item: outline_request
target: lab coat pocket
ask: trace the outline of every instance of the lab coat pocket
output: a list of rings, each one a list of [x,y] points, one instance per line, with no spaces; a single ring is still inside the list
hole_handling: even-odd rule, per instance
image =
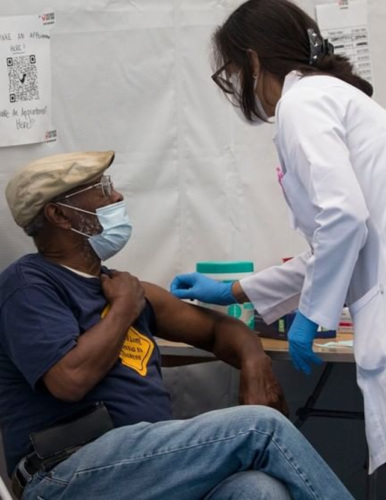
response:
[[[383,285],[377,284],[358,300],[349,306],[354,325],[354,347],[355,359],[358,366],[364,370],[377,370],[384,367],[386,362],[386,298]]]

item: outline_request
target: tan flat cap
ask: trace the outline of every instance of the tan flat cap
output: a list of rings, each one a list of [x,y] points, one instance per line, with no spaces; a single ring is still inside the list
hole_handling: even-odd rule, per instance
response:
[[[89,152],[80,152],[50,156],[32,162],[16,173],[9,182],[5,191],[7,201],[15,222],[23,228],[31,222],[47,202],[60,195],[76,187],[90,182],[99,176],[110,166],[114,159],[114,151],[93,151]]]

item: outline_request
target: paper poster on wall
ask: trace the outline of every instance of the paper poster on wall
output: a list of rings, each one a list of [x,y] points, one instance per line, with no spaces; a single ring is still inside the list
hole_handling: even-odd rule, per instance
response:
[[[51,71],[50,48],[50,31],[55,21],[55,16],[53,12],[48,12],[43,14],[27,16],[0,17],[0,147],[45,142],[56,140],[56,131],[52,128],[51,117]]]
[[[339,0],[335,2],[327,4],[320,4],[316,6],[317,21],[321,30],[323,37],[328,39],[334,46],[336,54],[344,55],[348,57],[352,63],[357,74],[371,83],[373,83],[373,77],[369,44],[369,36],[367,20],[367,4],[366,0]]]

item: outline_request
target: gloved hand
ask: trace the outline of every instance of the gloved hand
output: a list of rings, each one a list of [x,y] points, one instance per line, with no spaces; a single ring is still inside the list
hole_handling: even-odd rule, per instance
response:
[[[310,320],[299,311],[298,311],[288,333],[289,349],[290,356],[295,367],[299,370],[301,370],[308,374],[311,372],[311,363],[319,364],[323,363],[321,359],[312,352],[312,344],[317,332],[318,325]]]
[[[174,278],[170,286],[170,290],[172,294],[181,299],[196,299],[202,302],[220,305],[229,305],[237,302],[232,293],[232,282],[223,282],[212,279],[198,272],[178,275]]]

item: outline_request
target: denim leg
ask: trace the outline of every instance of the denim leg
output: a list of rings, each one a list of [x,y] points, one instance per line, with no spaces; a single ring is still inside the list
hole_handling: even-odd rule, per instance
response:
[[[259,470],[278,479],[286,485],[293,499],[305,500],[328,499],[346,500],[353,498],[331,470],[297,429],[277,411],[263,406],[241,406],[202,414],[192,419],[152,423],[142,423],[113,430],[81,449],[43,478],[37,476],[26,489],[24,500],[70,500],[83,499],[85,495],[94,500],[165,500],[198,500],[203,498],[227,478],[236,473],[248,470]]]
[[[221,483],[211,492],[206,496],[204,500],[291,500],[291,497],[287,489],[282,482],[277,479],[270,476],[263,472],[248,470],[250,471],[241,472],[234,474],[226,479]]]

